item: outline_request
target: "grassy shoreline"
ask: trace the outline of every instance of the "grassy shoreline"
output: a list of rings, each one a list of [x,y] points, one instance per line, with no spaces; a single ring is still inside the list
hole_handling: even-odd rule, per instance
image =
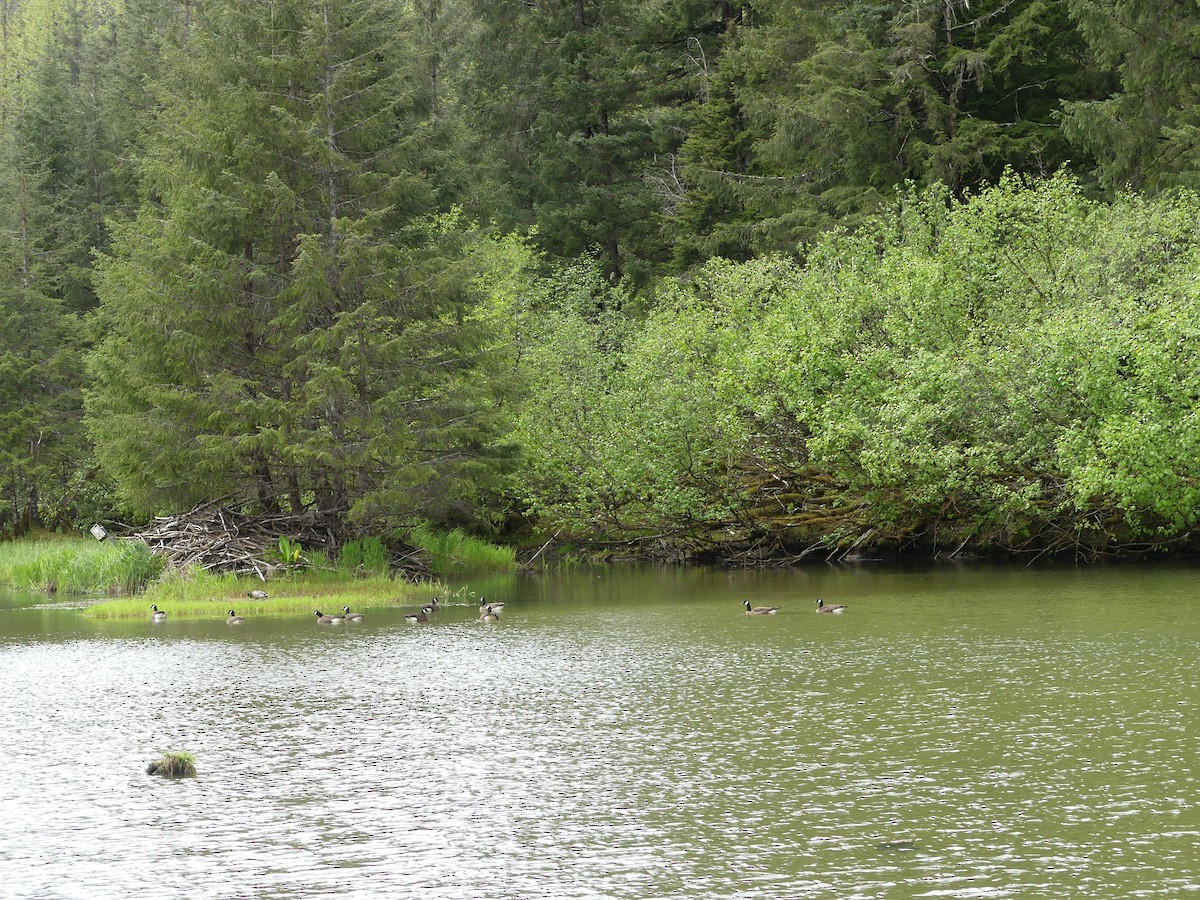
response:
[[[256,579],[216,575],[175,573],[150,586],[141,595],[101,601],[82,611],[86,617],[100,619],[136,618],[150,616],[150,604],[156,605],[174,619],[225,618],[230,608],[243,616],[310,615],[318,608],[325,612],[339,612],[345,605],[362,612],[375,608],[423,604],[433,597],[446,595],[448,587],[436,582],[412,583],[398,581],[386,576],[329,578],[310,579],[300,576],[264,583]],[[267,599],[256,599],[247,595],[254,590],[266,590]]]
[[[172,620],[226,617],[230,608],[245,616],[310,615],[318,608],[325,612],[337,612],[347,605],[356,611],[427,603],[434,596],[446,598],[450,588],[437,581],[415,583],[393,578],[386,571],[386,558],[373,567],[356,558],[353,566],[316,567],[265,583],[254,577],[215,574],[201,570],[163,572],[161,561],[141,542],[97,541],[87,537],[54,535],[0,544],[0,584],[14,589],[58,593],[107,595],[80,612],[91,619],[120,619],[149,617],[151,603],[168,612]],[[269,597],[258,600],[248,595],[254,590],[265,590]]]
[[[89,537],[50,535],[0,543],[0,583],[13,589],[76,594],[96,593],[111,594],[131,594],[140,590],[162,572],[162,563],[145,545],[138,542],[109,541],[99,542]]]

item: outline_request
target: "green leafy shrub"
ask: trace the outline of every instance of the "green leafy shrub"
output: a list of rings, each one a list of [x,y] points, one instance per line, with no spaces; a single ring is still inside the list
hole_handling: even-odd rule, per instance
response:
[[[810,249],[803,264],[783,259],[711,263],[691,280],[663,286],[656,310],[636,320],[552,305],[532,311],[517,327],[533,338],[520,354],[526,401],[512,413],[512,430],[525,455],[509,486],[545,529],[580,538],[633,539],[696,551],[758,543],[794,548],[866,546],[1098,552],[1104,548],[1166,546],[1200,525],[1200,261],[1200,196],[1185,192],[1153,200],[1125,197],[1110,205],[1091,201],[1069,177],[1060,176],[1030,184],[1014,177],[960,202],[941,189],[901,197],[891,210],[854,234],[834,233]]]

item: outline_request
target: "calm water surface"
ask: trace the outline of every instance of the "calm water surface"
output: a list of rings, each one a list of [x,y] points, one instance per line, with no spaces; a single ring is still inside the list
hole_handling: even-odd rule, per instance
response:
[[[625,568],[469,584],[509,606],[498,625],[482,625],[467,597],[425,625],[407,625],[400,610],[371,609],[361,625],[324,626],[300,617],[250,620],[237,629],[215,621],[97,623],[43,597],[0,596],[0,676],[9,700],[0,709],[0,898],[299,898],[303,897],[574,898],[1180,897],[1200,891],[1200,817],[1197,776],[1200,568],[1161,566],[1078,569],[939,568],[918,572],[825,569],[763,573]],[[200,777],[172,782],[144,774],[146,763],[169,748],[196,753]],[[784,607],[777,617],[740,616],[742,598]],[[816,596],[851,606],[841,617],[813,614]]]

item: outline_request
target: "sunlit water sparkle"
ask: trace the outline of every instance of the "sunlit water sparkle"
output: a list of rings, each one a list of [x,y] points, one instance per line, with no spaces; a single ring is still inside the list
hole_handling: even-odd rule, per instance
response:
[[[510,603],[499,624],[482,626],[468,600],[422,625],[405,624],[400,610],[372,610],[361,625],[329,627],[289,618],[252,620],[233,630],[221,621],[101,624],[20,597],[0,606],[0,676],[10,699],[0,710],[0,898],[206,897],[638,898],[1176,897],[1200,890],[1195,668],[1200,630],[1191,569],[1152,570],[736,573],[624,570],[509,581],[487,592]],[[145,764],[169,748],[195,752],[200,777],[171,781],[145,775]],[[742,597],[785,607],[776,617],[747,618],[738,613]],[[811,615],[817,595],[852,605],[844,617]]]

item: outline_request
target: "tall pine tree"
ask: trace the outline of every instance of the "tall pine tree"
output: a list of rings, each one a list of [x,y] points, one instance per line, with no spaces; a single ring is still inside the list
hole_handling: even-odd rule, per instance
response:
[[[146,198],[135,218],[119,227],[99,282],[106,336],[91,361],[95,384],[87,405],[98,452],[135,510],[146,514],[224,495],[265,509],[317,510],[348,523],[386,523],[411,515],[443,516],[470,498],[474,476],[486,471],[487,425],[469,372],[479,362],[479,335],[464,312],[465,294],[453,275],[454,241],[434,216],[434,199],[422,170],[430,81],[411,68],[416,30],[403,7],[387,0],[213,0],[199,8],[187,44],[159,88],[160,126],[143,169]]]
[[[675,109],[687,95],[686,60],[693,37],[722,31],[731,14],[727,3],[708,0],[657,0],[653,3],[632,3],[627,0],[471,0],[480,24],[472,51],[472,67],[464,100],[479,128],[480,151],[503,175],[507,195],[494,203],[499,221],[506,227],[537,226],[537,240],[553,254],[568,257],[590,252],[600,259],[609,277],[639,278],[670,257],[669,239],[657,214],[670,187],[661,173],[668,155],[677,148],[682,136]]]
[[[1118,84],[1104,99],[1065,98],[1064,132],[1078,146],[1096,157],[1101,181],[1110,188],[1153,191],[1177,185],[1200,186],[1200,7],[1194,2],[1161,3],[1150,0],[1073,0],[1068,4],[1097,61],[1106,67]]]
[[[959,193],[996,180],[1006,166],[1037,174],[1052,172],[1071,157],[1057,123],[1058,99],[1094,97],[1104,84],[1063,4],[1026,0],[919,0],[912,2],[858,0],[835,7],[813,0],[756,0],[717,69],[718,81],[728,92],[713,96],[736,116],[751,147],[731,158],[737,163],[724,171],[722,157],[697,154],[712,131],[712,114],[696,118],[683,152],[695,172],[689,183],[707,194],[722,179],[730,221],[751,251],[791,250],[835,224],[853,224],[869,214],[901,184],[943,182]],[[731,228],[720,220],[706,227],[716,235]]]
[[[0,529],[19,534],[44,523],[43,508],[56,518],[70,506],[71,484],[84,455],[79,362],[79,328],[74,316],[66,312],[58,295],[61,260],[54,242],[56,215],[52,164],[40,155],[38,143],[27,130],[30,120],[21,118],[0,141],[0,317]]]
[[[60,0],[23,7],[21,36],[10,19],[5,41],[26,51],[13,57],[19,66],[0,129],[0,487],[6,502],[0,515],[19,531],[45,521],[54,525],[79,515],[78,500],[93,470],[82,424],[80,355],[85,343],[79,316],[95,306],[92,278],[93,252],[107,241],[104,219],[114,202],[110,177],[113,142],[97,103],[100,68],[99,37],[112,20],[106,0]]]
[[[570,256],[597,248],[612,273],[620,273],[629,266],[631,234],[651,211],[635,169],[647,146],[646,123],[630,110],[640,84],[625,67],[629,39],[619,0],[554,0],[528,4],[517,0],[476,0],[473,4],[483,26],[474,52],[476,78],[471,95],[496,152],[504,161],[512,187],[514,203],[538,224],[543,241],[557,253]]]

